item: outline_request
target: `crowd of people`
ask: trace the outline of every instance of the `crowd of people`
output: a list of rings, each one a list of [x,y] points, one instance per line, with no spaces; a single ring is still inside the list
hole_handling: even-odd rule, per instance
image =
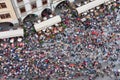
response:
[[[26,37],[20,38],[13,38],[0,40],[0,80],[54,80],[98,80],[99,76],[101,79],[99,80],[104,80],[103,78],[106,76],[110,77],[110,79],[115,80],[119,80],[120,78],[120,67],[119,69],[120,63],[120,30],[120,20],[116,18],[120,17],[120,1],[118,0],[106,5],[104,4],[99,6],[100,8],[99,10],[95,10],[92,12],[88,13],[88,15],[83,15],[80,17],[76,16],[73,15],[75,14],[71,14],[71,9],[67,8],[66,9],[61,11],[61,17],[63,18],[63,22],[58,24],[59,25],[46,30],[47,31],[42,31],[38,34],[35,32],[33,28],[29,26],[26,28],[26,32],[29,33]],[[81,21],[81,17],[87,19],[85,21]]]

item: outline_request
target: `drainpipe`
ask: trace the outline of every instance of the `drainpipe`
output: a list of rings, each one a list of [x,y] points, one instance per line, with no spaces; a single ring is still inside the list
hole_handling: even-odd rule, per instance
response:
[[[53,10],[53,0],[51,0],[50,5],[52,12]]]
[[[19,26],[23,27],[23,24],[21,16],[20,18],[17,11],[19,10],[16,9],[17,7],[14,2],[14,0],[11,0],[11,3],[13,7],[13,9],[16,15],[18,21],[17,26]]]

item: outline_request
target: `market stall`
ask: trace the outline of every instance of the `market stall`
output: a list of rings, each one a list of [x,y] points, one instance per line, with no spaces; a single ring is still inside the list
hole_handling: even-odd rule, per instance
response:
[[[0,39],[8,38],[13,37],[24,36],[24,30],[20,28],[19,28],[15,30],[3,31],[0,32]]]
[[[61,17],[60,16],[56,16],[54,17],[53,17],[47,20],[40,23],[37,23],[34,25],[35,29],[37,32],[41,30],[44,30],[49,27],[60,22],[61,22]]]
[[[91,9],[100,5],[106,2],[111,1],[109,0],[96,0],[94,1],[93,1],[85,5],[81,6],[77,8],[76,9],[78,13],[79,14]]]

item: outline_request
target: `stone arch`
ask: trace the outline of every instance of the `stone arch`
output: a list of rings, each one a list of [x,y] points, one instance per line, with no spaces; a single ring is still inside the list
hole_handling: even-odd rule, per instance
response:
[[[14,28],[14,24],[11,22],[1,22],[0,25],[0,31],[6,31],[12,28],[13,26]]]
[[[58,1],[53,4],[54,8],[54,11],[55,9],[58,5],[64,1],[65,0],[62,0]]]
[[[61,5],[68,4],[68,2],[69,1],[62,1],[58,3],[54,9],[54,10],[56,14],[60,13],[61,7],[64,7]],[[66,6],[68,7],[69,5]]]
[[[50,8],[46,8],[42,10],[44,11],[41,12],[41,17],[44,18],[42,17],[46,17],[51,14],[52,14],[52,10]]]
[[[38,19],[38,15],[34,14],[29,14],[24,18],[23,19],[23,23],[29,22],[33,22],[37,20]]]

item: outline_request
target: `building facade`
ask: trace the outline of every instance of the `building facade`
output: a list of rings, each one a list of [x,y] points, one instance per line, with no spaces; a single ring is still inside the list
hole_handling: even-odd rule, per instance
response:
[[[46,9],[47,8],[51,9],[53,12],[54,10],[58,4],[62,2],[62,1],[66,1],[64,0],[12,0],[13,5],[16,12],[18,18],[23,21],[26,16],[30,14],[34,14],[38,16],[38,17],[42,17],[41,16],[42,11]],[[72,2],[75,0],[70,0],[68,1]]]
[[[33,14],[37,15],[39,19],[41,17],[41,13],[46,9],[49,9],[54,12],[55,9],[57,5],[64,1],[67,1],[65,0],[0,0],[0,23],[5,22],[9,22],[15,24],[15,23],[19,23],[19,22],[24,20],[28,15]],[[72,2],[75,0],[70,0],[68,1]]]
[[[60,3],[64,1],[68,1],[72,3],[72,2],[79,1],[79,0],[0,0],[0,22],[8,22],[17,23],[21,21],[22,22],[28,15],[33,14],[37,16],[39,17],[37,18],[40,18],[42,14],[42,13],[45,9],[49,9],[53,12],[54,12],[56,8]],[[95,0],[91,0],[89,1],[93,1]],[[81,1],[83,0],[80,0]]]
[[[11,0],[0,0],[0,23],[6,22],[17,23],[18,23],[18,20],[15,12],[12,5]]]

